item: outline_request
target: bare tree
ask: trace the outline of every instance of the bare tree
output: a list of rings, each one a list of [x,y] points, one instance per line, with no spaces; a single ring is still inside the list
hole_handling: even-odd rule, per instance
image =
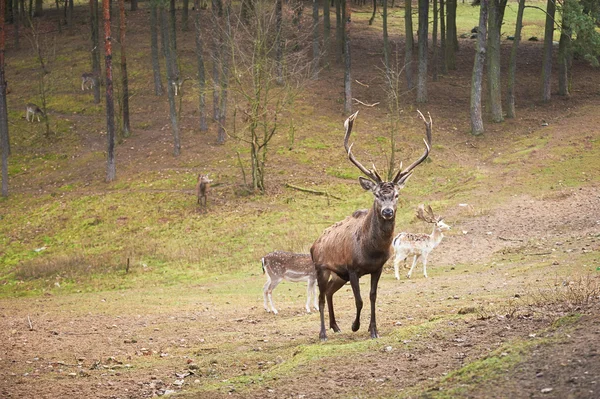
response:
[[[124,0],[119,0],[119,22],[120,44],[121,66],[122,103],[122,114],[123,118],[122,123],[122,129],[123,137],[129,137],[131,133],[129,111],[129,97],[128,74],[127,70],[126,47],[125,42],[126,24],[125,13]]]
[[[6,91],[7,85],[5,77],[5,24],[6,4],[4,1],[0,1],[0,146],[2,153],[2,179],[1,194],[4,198],[8,196],[8,168],[9,146],[8,115],[7,110]]]
[[[418,70],[417,95],[417,103],[424,103],[428,101],[427,90],[428,53],[428,22],[429,0],[419,0],[418,4],[419,8],[418,47],[418,55],[419,59]]]
[[[508,75],[507,105],[507,118],[515,118],[516,115],[515,110],[515,85],[516,75],[517,53],[521,38],[522,24],[525,5],[525,0],[518,0],[519,2],[516,23],[515,33],[510,55]]]
[[[104,26],[105,40],[104,44],[105,50],[105,63],[106,77],[105,81],[106,87],[106,104],[107,126],[107,168],[106,181],[110,182],[116,179],[115,143],[114,99],[113,86],[112,59],[112,47],[111,24],[110,1],[103,1],[103,8]]]
[[[329,66],[328,65],[328,57],[330,49],[331,22],[330,15],[330,0],[321,0],[323,8],[323,53],[326,59],[325,63],[325,67]]]
[[[320,56],[319,41],[319,34],[318,30],[319,24],[319,5],[318,0],[312,0],[313,2],[312,10],[313,26],[313,57],[312,64],[313,76],[311,77],[315,80],[318,79],[319,65]]]
[[[556,5],[555,0],[547,0],[546,20],[545,24],[543,56],[542,73],[542,101],[550,101],[551,97],[551,82],[552,60],[554,24],[554,21],[556,9]]]
[[[486,44],[488,9],[488,0],[480,0],[480,12],[477,39],[476,51],[472,75],[470,109],[471,129],[472,135],[479,135],[483,134],[484,130],[482,115],[482,91],[483,73],[486,56]]]
[[[175,70],[176,61],[174,59],[175,55],[172,51],[172,41],[170,37],[171,31],[169,22],[167,20],[167,14],[165,5],[163,3],[159,10],[163,47],[163,51],[165,59],[167,78],[167,90],[169,105],[169,110],[174,144],[173,151],[174,156],[179,156],[181,149],[179,130],[176,106],[175,101],[175,91],[179,81],[179,78]],[[168,16],[171,18],[172,14]]]
[[[562,8],[561,33],[559,41],[558,56],[558,73],[559,95],[568,97],[570,95],[569,90],[569,77],[570,67],[572,60],[572,31],[570,24],[568,11],[575,0],[564,0]]]
[[[414,38],[413,35],[412,12],[412,0],[405,0],[405,11],[404,15],[405,21],[405,57],[404,68],[406,76],[407,82],[407,88],[411,90],[414,86],[412,67],[413,59]]]
[[[500,61],[501,55],[500,51],[501,37],[501,28],[507,0],[490,0],[488,6],[488,27],[487,50],[487,84],[488,100],[492,121],[497,122],[503,122],[503,117],[501,94],[501,65]]]
[[[351,57],[350,34],[350,24],[347,22],[350,18],[350,12],[348,0],[342,0],[342,27],[344,34],[343,40],[344,58],[344,66],[345,64],[344,73],[344,112],[348,113],[352,112],[352,96],[351,73]]]
[[[200,0],[194,0],[195,16],[196,38],[195,36],[197,62],[198,68],[199,96],[199,115],[200,131],[207,131],[208,129],[206,113],[206,84],[205,69],[203,51],[203,40],[201,26],[200,9],[201,11]]]
[[[158,44],[158,5],[156,0],[150,0],[150,24],[151,46],[151,57],[153,70],[154,84],[154,91],[156,96],[162,96],[163,92],[163,88],[161,79],[159,55]]]
[[[446,64],[448,69],[452,70],[456,70],[456,51],[458,47],[456,22],[457,0],[446,0],[446,12],[447,10],[446,19]]]
[[[445,6],[446,0],[439,0],[440,6],[440,17],[439,21],[440,23],[440,50],[441,74],[447,74],[448,70],[446,58],[446,47],[447,43],[446,38],[446,19]]]
[[[90,0],[90,18],[91,40],[92,73],[93,73],[96,80],[93,90],[94,96],[94,104],[100,104],[100,88],[99,79],[101,75],[100,58],[99,26],[99,13],[98,0]]]
[[[438,56],[438,11],[439,13],[438,6],[438,0],[433,0],[433,19],[432,38],[433,56],[432,54],[433,62],[433,81],[438,81],[438,65],[439,61]]]

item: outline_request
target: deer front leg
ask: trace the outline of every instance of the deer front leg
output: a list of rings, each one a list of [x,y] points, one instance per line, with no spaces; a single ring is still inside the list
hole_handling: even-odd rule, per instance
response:
[[[377,271],[371,275],[371,288],[370,295],[371,313],[371,317],[370,321],[369,328],[370,335],[372,339],[379,338],[379,337],[376,325],[376,315],[375,317],[376,308],[377,290],[378,284],[383,268],[381,268]]]
[[[398,281],[400,279],[399,270],[399,268],[400,262],[406,259],[406,255],[403,253],[398,252],[395,257],[394,260],[394,269],[395,277]]]
[[[319,300],[320,326],[320,332],[319,337],[321,341],[327,340],[324,318],[325,295],[327,288],[330,272],[324,270],[319,267],[315,266],[317,271],[317,281],[319,289]]]
[[[426,267],[427,263],[427,254],[424,254],[422,257],[422,259],[424,275],[425,278],[428,278]]]
[[[355,332],[360,328],[360,316],[363,305],[363,302],[360,294],[359,279],[356,272],[349,272],[350,283],[352,288],[355,299],[356,309],[356,317],[352,325],[352,331]]]

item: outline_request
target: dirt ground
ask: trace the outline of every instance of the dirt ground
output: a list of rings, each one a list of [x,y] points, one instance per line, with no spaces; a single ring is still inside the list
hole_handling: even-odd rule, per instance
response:
[[[411,280],[396,281],[388,266],[381,282],[378,313],[381,337],[369,350],[347,356],[345,345],[366,340],[365,326],[356,335],[348,332],[354,311],[348,287],[337,295],[342,333],[321,346],[341,355],[294,364],[294,356],[310,351],[309,345],[318,344],[318,315],[302,313],[303,288],[292,288],[281,302],[279,316],[264,313],[260,297],[245,296],[243,301],[221,301],[210,294],[211,286],[150,287],[146,289],[0,300],[0,398],[146,398],[165,395],[187,398],[329,398],[430,397],[442,394],[453,385],[443,379],[462,366],[491,357],[520,357],[497,378],[483,379],[476,369],[469,381],[462,379],[448,397],[491,398],[600,398],[600,314],[598,291],[589,295],[590,303],[573,305],[544,303],[533,294],[543,287],[556,290],[578,284],[584,292],[587,284],[597,283],[597,271],[585,282],[569,280],[570,270],[581,276],[582,265],[564,254],[583,257],[600,251],[600,193],[597,175],[578,188],[559,187],[552,196],[515,195],[501,204],[485,206],[488,193],[474,191],[473,203],[453,206],[445,216],[454,228],[430,259],[430,278],[425,280],[419,267]],[[561,127],[551,139],[557,143],[599,135],[600,103],[597,71],[579,63],[571,99],[542,104],[535,102],[540,44],[522,43],[530,48],[519,61],[521,80],[517,95],[527,106],[519,109],[520,119],[500,125],[489,125],[489,134],[499,134],[498,140],[511,140],[514,134],[535,130],[546,120]],[[465,164],[485,168],[502,182],[503,166],[468,157],[469,136],[447,137],[449,131],[464,131],[469,119],[456,117],[456,109],[469,110],[466,101],[472,63],[472,41],[462,40],[458,72],[431,84],[432,99],[429,107],[446,139],[445,143]],[[144,167],[149,169],[162,167],[148,162],[148,153],[167,155],[171,144],[169,134],[158,130],[127,139],[127,146],[119,147],[120,173]],[[377,85],[371,74],[381,57],[368,51],[379,46],[379,38],[366,26],[357,23],[353,28],[355,52],[366,55],[353,63],[354,78],[364,84]],[[322,109],[339,97],[336,71],[324,71],[314,102]],[[381,95],[356,84],[356,97],[367,103],[378,101]],[[89,134],[81,140],[89,151],[102,147],[104,136]],[[515,304],[499,308],[489,301],[499,293],[515,298]],[[184,158],[200,146],[216,148],[211,139],[204,137],[188,145]],[[25,192],[43,191],[53,184],[52,179],[19,188]],[[72,178],[79,180],[97,178],[99,168],[78,171]],[[458,314],[464,309],[468,317],[436,321],[432,314]],[[576,313],[582,315],[568,323],[554,324],[558,317]],[[262,287],[263,275],[249,276],[247,284]],[[529,343],[525,351],[518,353],[510,344],[523,341]],[[363,109],[365,115],[383,116],[383,111]],[[597,255],[586,268],[592,270],[600,267]],[[543,156],[534,156],[527,162],[544,164]],[[325,177],[307,167],[315,180]],[[290,365],[291,373],[272,374]],[[485,265],[472,274],[469,270],[474,264]],[[288,288],[284,284],[278,290],[282,297]],[[131,24],[144,25],[142,17]],[[264,380],[254,379],[263,372]]]

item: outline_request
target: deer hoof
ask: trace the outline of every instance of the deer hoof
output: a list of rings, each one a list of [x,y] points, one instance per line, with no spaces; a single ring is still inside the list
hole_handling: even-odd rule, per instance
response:
[[[360,322],[356,321],[352,324],[352,331],[355,332],[359,330],[360,326]]]
[[[319,337],[322,342],[327,341],[326,331],[325,333],[325,331],[321,331],[319,335]]]

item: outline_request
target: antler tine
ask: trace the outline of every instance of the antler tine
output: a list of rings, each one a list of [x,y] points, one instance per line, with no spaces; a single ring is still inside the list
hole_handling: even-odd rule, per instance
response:
[[[414,162],[404,170],[400,169],[400,170],[392,181],[397,184],[402,184],[407,181],[411,174],[413,169],[425,160],[428,156],[430,149],[432,135],[431,131],[432,121],[430,114],[428,112],[429,120],[428,122],[421,112],[417,110],[420,117],[425,124],[426,128],[426,138],[424,141],[426,147],[425,151],[421,157]]]
[[[430,205],[427,205],[427,212],[429,215],[431,219],[431,220],[435,220],[436,218],[436,217]]]
[[[379,184],[382,181],[378,173],[367,169],[357,160],[355,158],[351,151],[353,145],[348,145],[349,138],[351,133],[354,121],[358,113],[358,111],[353,114],[346,120],[344,124],[346,131],[344,141],[344,146],[347,152],[349,160],[366,176],[370,179]]]
[[[433,213],[430,206],[425,207],[424,204],[420,204],[417,211],[417,218],[418,218],[428,223],[435,223],[437,222]]]

